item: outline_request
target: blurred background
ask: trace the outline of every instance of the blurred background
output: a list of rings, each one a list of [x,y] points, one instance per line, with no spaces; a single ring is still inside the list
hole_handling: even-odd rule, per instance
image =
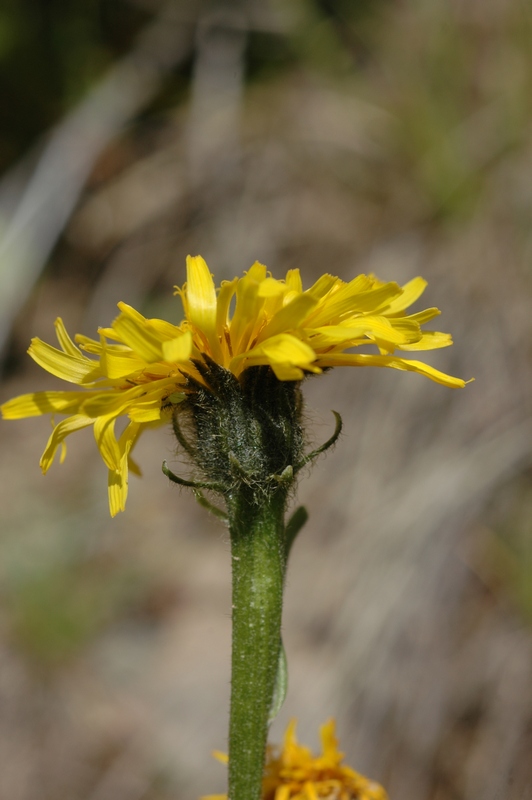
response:
[[[293,551],[284,614],[284,637],[290,664],[289,696],[270,737],[278,742],[289,717],[299,717],[299,740],[317,747],[319,725],[334,714],[347,763],[386,784],[393,800],[525,800],[532,797],[532,109],[532,7],[524,0],[26,0],[3,0],[0,10],[0,339],[2,354],[1,401],[23,392],[59,386],[24,353],[33,335],[53,342],[53,320],[61,314],[69,331],[90,334],[113,319],[117,301],[125,300],[146,314],[180,322],[181,308],[171,289],[185,280],[185,255],[202,253],[218,281],[241,273],[258,258],[278,277],[298,266],[306,286],[326,271],[348,280],[363,271],[402,283],[421,273],[430,283],[422,305],[442,308],[439,329],[454,333],[455,347],[426,355],[431,365],[476,382],[457,392],[393,370],[337,370],[304,385],[311,439],[324,442],[333,429],[332,407],[343,414],[342,441],[301,482],[299,496],[311,517]],[[229,696],[230,564],[227,531],[160,474],[164,457],[176,471],[184,465],[168,430],[154,431],[137,448],[145,477],[131,481],[127,511],[110,521],[106,496],[106,470],[87,430],[72,436],[66,464],[41,477],[38,461],[50,430],[47,417],[0,424],[1,535],[0,540],[0,799],[25,800],[182,800],[225,789],[225,770],[208,754],[225,746]]]

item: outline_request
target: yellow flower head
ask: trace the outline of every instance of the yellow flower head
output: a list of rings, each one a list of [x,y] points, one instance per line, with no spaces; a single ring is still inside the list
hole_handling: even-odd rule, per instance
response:
[[[345,755],[338,751],[334,720],[330,720],[320,728],[320,734],[322,745],[322,754],[314,757],[310,750],[298,743],[295,735],[296,721],[292,720],[288,726],[282,748],[268,746],[263,780],[261,800],[389,800],[386,791],[378,784],[342,764]],[[226,800],[226,795],[211,795],[201,800]],[[226,762],[227,757],[217,752],[216,757]]]
[[[128,485],[128,468],[138,472],[130,454],[143,429],[167,421],[178,404],[204,380],[196,365],[210,359],[239,378],[245,369],[255,366],[270,366],[279,381],[301,381],[306,374],[337,366],[375,366],[417,372],[451,388],[464,387],[464,381],[443,373],[423,363],[394,355],[395,350],[409,351],[441,348],[453,343],[449,334],[421,330],[421,326],[441,313],[435,308],[408,315],[405,310],[420,297],[427,283],[419,276],[402,287],[393,282],[383,283],[372,276],[360,275],[348,283],[327,273],[304,292],[299,270],[289,270],[284,280],[273,279],[265,267],[257,261],[243,277],[223,282],[218,291],[202,257],[187,257],[187,283],[175,292],[181,296],[185,319],[178,325],[159,319],[148,319],[123,302],[118,304],[120,313],[109,328],[99,329],[99,341],[78,334],[73,343],[60,318],[55,323],[60,350],[36,338],[32,340],[28,353],[39,365],[52,374],[81,388],[77,391],[49,391],[27,394],[8,401],[1,406],[3,418],[15,419],[44,414],[63,414],[67,417],[55,425],[40,462],[43,472],[47,472],[59,447],[64,460],[66,435],[92,425],[97,445],[109,472],[109,500],[111,516],[124,509]],[[362,345],[375,345],[377,354],[345,352]],[[115,423],[120,416],[128,419],[120,436],[115,431]]]

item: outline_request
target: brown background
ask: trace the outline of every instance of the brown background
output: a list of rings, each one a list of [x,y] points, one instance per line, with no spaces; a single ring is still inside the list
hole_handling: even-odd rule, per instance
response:
[[[301,482],[298,494],[311,516],[292,553],[284,616],[284,637],[290,664],[290,693],[271,734],[278,741],[289,717],[298,716],[300,740],[316,747],[318,725],[335,715],[348,764],[385,783],[393,800],[525,800],[532,797],[532,425],[531,412],[532,12],[521,0],[342,3],[138,3],[144,16],[138,32],[26,153],[8,165],[0,187],[4,234],[0,242],[0,310],[5,329],[2,401],[18,393],[58,386],[23,354],[32,335],[53,342],[53,319],[61,314],[69,331],[90,334],[113,318],[117,301],[124,300],[150,315],[180,321],[181,309],[171,287],[184,281],[185,255],[202,253],[218,281],[239,274],[258,258],[279,278],[289,268],[300,267],[306,287],[325,271],[348,280],[363,271],[403,283],[419,273],[430,281],[423,304],[444,310],[437,327],[454,334],[455,347],[426,355],[430,364],[475,382],[459,392],[392,370],[338,369],[305,385],[309,438],[318,444],[331,434],[334,408],[345,418],[342,440]],[[0,798],[7,800],[179,800],[224,789],[224,770],[208,753],[225,747],[229,692],[230,562],[226,530],[160,474],[161,461],[185,469],[169,430],[146,434],[136,452],[145,477],[131,480],[127,511],[110,521],[106,501],[106,472],[89,431],[72,436],[66,463],[42,477],[37,463],[50,429],[48,418],[1,424],[2,535],[0,541]]]

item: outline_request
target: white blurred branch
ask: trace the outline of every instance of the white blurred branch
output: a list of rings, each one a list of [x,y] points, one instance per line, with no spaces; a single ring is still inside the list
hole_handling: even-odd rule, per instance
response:
[[[52,130],[32,172],[21,190],[16,186],[23,182],[24,167],[15,168],[0,187],[0,207],[13,206],[0,224],[0,351],[4,348],[13,321],[44,266],[75,206],[87,178],[98,156],[106,146],[141,109],[147,105],[156,94],[165,75],[188,54],[191,46],[190,26],[194,21],[191,13],[187,20],[176,2],[169,2],[153,23],[143,31],[133,51],[116,64],[79,105]]]

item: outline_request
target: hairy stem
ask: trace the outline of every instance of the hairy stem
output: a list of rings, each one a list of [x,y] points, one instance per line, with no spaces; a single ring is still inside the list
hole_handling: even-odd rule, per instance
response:
[[[287,492],[280,488],[272,495],[257,496],[249,487],[242,486],[228,502],[233,564],[233,607],[232,674],[229,742],[229,800],[260,800],[269,715],[273,697],[281,643],[281,622],[283,583],[285,567],[284,516]]]

